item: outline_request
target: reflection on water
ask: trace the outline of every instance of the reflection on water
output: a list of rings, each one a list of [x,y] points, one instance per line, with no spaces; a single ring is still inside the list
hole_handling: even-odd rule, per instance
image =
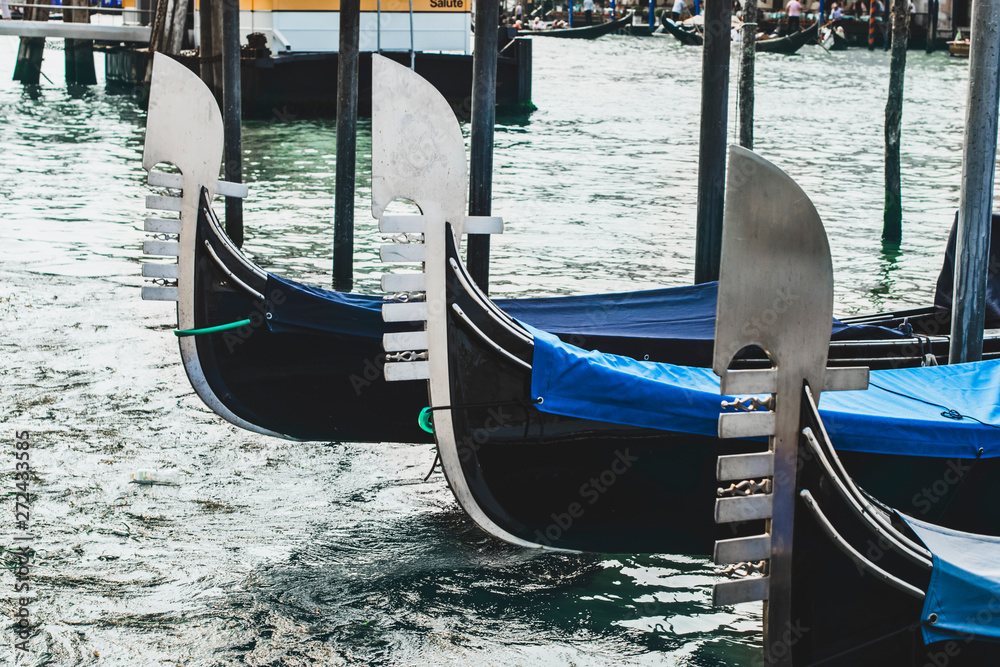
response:
[[[129,96],[64,90],[61,53],[49,53],[43,69],[52,81],[27,91],[10,82],[16,41],[0,37],[0,416],[7,439],[15,428],[34,433],[38,602],[33,608],[41,629],[30,664],[316,664],[528,663],[746,665],[758,645],[759,606],[713,609],[708,602],[713,568],[704,557],[554,555],[512,548],[487,539],[458,512],[440,474],[422,482],[434,456],[429,446],[290,443],[249,434],[222,423],[196,400],[178,363],[169,304],[139,302],[138,263],[146,189],[140,165],[144,115]],[[498,121],[493,212],[506,218],[508,232],[492,243],[494,292],[505,296],[611,291],[690,283],[693,273],[700,53],[665,38],[605,38],[590,43],[540,39],[534,44],[536,114]],[[758,62],[756,148],[795,177],[815,202],[832,238],[839,313],[928,304],[958,195],[966,67],[939,54],[910,53],[903,123],[903,245],[891,255],[881,249],[882,113],[889,55],[858,50],[834,54],[809,46],[797,57],[762,55]],[[276,118],[246,126],[247,250],[262,266],[311,283],[330,284],[335,125]],[[376,290],[378,236],[370,214],[370,124],[361,123],[358,151],[356,285]],[[143,468],[172,473],[178,487],[130,485],[130,474]],[[12,488],[11,470],[0,468],[3,488]],[[0,614],[9,620],[14,609],[5,597]],[[386,406],[386,418],[409,418]]]

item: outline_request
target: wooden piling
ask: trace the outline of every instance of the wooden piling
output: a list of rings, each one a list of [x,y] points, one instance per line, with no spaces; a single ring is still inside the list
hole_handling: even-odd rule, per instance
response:
[[[925,46],[925,52],[930,53],[934,51],[936,46],[939,6],[938,0],[928,0],[928,19],[927,34]]]
[[[474,38],[473,75],[470,144],[470,182],[469,215],[491,215],[492,186],[498,41],[499,0],[477,0],[476,6],[475,25],[486,28],[476,30]],[[490,236],[486,235],[468,235],[467,262],[471,276],[482,291],[489,294],[489,270]]]
[[[71,85],[95,85],[97,81],[94,59],[93,46],[93,40],[77,39],[65,39],[65,68],[66,84]],[[90,23],[89,0],[63,0],[63,21],[67,23]],[[84,9],[70,9],[70,7],[81,7]]]
[[[13,75],[12,79],[26,85],[37,85],[40,79],[45,41],[45,37],[21,37]],[[33,21],[47,21],[49,16],[49,10],[38,7],[27,7],[24,11],[24,20]],[[51,0],[37,0],[34,4],[51,4]]]
[[[718,280],[721,251],[727,144],[726,138],[727,128],[731,16],[731,3],[727,0],[707,0],[704,7],[705,19],[702,88],[702,100],[698,181],[695,283],[702,283]]]
[[[349,292],[353,287],[353,243],[356,143],[358,91],[358,67],[360,0],[341,0],[340,13],[340,36],[338,58],[337,108],[336,135],[337,149],[335,183],[335,219],[333,265],[333,285],[335,290]]]
[[[160,0],[157,4],[152,27],[149,48],[150,56],[145,75],[144,82],[149,85],[152,75],[153,53],[158,52],[173,55],[178,54],[183,44],[187,15],[188,0]]]
[[[957,226],[949,363],[960,363],[980,360],[982,356],[983,329],[985,320],[985,299],[988,255],[989,251],[1000,97],[1000,82],[998,78],[998,61],[1000,57],[1000,0],[977,0],[973,5],[968,92],[959,214]]]
[[[222,0],[222,23],[222,39],[224,99],[224,149],[225,179],[230,182],[242,183],[241,98],[241,43],[239,31],[239,0]],[[244,236],[242,199],[235,197],[227,197],[225,210],[226,214],[225,225],[226,233],[238,247],[242,247]]]
[[[199,74],[202,80],[220,103],[223,103],[223,91],[224,81],[222,59],[223,55],[223,31],[222,6],[226,0],[212,2],[208,0],[202,0],[198,7],[200,23],[199,28]]]
[[[741,56],[738,87],[738,112],[739,142],[741,146],[749,150],[753,150],[754,92],[755,64],[755,46],[757,26],[756,20],[757,14],[757,0],[745,0],[743,6],[743,19],[741,41]]]
[[[898,246],[901,241],[902,210],[900,161],[901,117],[902,112],[906,57],[908,38],[908,0],[893,0],[891,15],[892,27],[890,75],[887,103],[885,113],[885,192],[882,239],[884,244]]]
[[[184,37],[186,29],[187,19],[187,9],[189,4],[189,0],[173,0],[174,8],[172,19],[172,23],[166,53],[175,54],[179,53],[183,46]],[[217,0],[210,3],[217,4]]]

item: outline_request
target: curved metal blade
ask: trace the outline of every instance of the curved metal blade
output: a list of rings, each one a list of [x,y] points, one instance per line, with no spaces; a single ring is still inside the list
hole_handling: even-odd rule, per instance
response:
[[[722,376],[737,351],[754,343],[765,350],[777,364],[808,380],[816,395],[823,386],[833,305],[833,272],[828,240],[821,220],[811,201],[798,185],[780,169],[751,151],[731,145],[727,180],[713,369]]]
[[[403,198],[414,202],[424,214],[431,213],[426,207],[439,208],[446,221],[455,227],[458,238],[462,238],[468,186],[467,168],[464,140],[457,120],[448,102],[430,83],[410,70],[382,56],[372,55],[373,94],[372,147],[372,213],[377,219],[394,199]]]
[[[215,98],[199,77],[186,67],[165,55],[157,53],[154,58],[143,160],[143,167],[148,171],[160,162],[167,162],[176,166],[184,176],[186,185],[190,182],[208,188],[214,196],[219,174],[223,148],[223,121]],[[195,202],[199,196],[196,191],[193,195]]]

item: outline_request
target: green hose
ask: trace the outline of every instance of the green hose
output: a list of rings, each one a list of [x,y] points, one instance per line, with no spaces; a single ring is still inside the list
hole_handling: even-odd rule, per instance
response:
[[[242,327],[251,324],[251,319],[245,319],[240,321],[222,325],[198,329],[184,330],[175,330],[174,333],[176,337],[185,337],[219,332]]]
[[[433,422],[433,415],[431,407],[425,407],[420,412],[418,416],[418,424],[423,431],[432,434],[434,433]]]

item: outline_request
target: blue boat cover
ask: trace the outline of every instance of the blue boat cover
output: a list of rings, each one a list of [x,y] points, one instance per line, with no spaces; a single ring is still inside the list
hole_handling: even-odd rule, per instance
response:
[[[940,457],[975,458],[981,447],[983,457],[1000,457],[1000,360],[947,366],[871,371],[868,391],[823,392],[819,408],[834,445],[841,450]],[[586,350],[561,342],[557,336],[529,327],[535,337],[531,381],[532,397],[544,399],[538,409],[549,413],[632,426],[711,436],[716,436],[721,399],[718,378],[710,369],[642,361]]]
[[[926,523],[902,514],[903,518],[932,553],[933,567],[922,613],[924,643],[929,644],[937,641],[975,638],[1000,642],[1000,537],[978,535],[961,532]],[[932,625],[927,621],[935,613],[938,619]]]
[[[497,299],[495,303],[513,317],[545,330],[565,335],[577,335],[712,341],[714,336],[717,282],[700,285],[625,293],[511,300]],[[269,329],[274,332],[306,332],[347,334],[378,338],[387,331],[413,327],[413,325],[386,325],[381,318],[382,297],[337,292],[311,287],[269,273],[266,291]],[[857,340],[902,337],[902,332],[875,326],[850,326],[834,320],[831,338]]]

